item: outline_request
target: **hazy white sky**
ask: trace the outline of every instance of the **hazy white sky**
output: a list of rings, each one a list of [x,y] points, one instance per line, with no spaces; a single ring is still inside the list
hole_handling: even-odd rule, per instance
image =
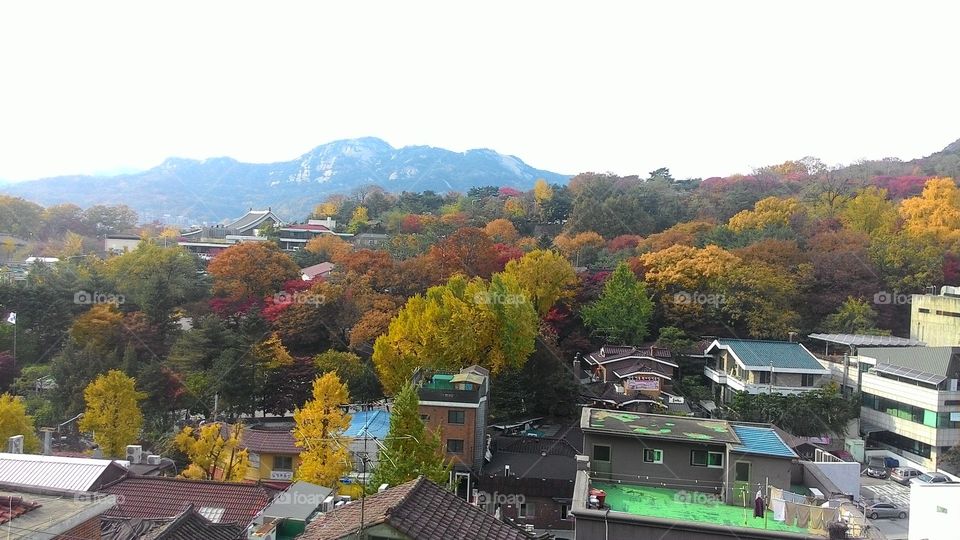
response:
[[[533,166],[566,173],[594,170],[630,174],[669,166],[677,177],[724,175],[807,155],[818,156],[829,164],[890,156],[913,158],[936,151],[960,136],[956,28],[960,4],[911,2],[574,2],[325,2],[214,2],[170,2],[4,2],[0,7],[0,178],[14,179],[154,166],[169,156],[201,158],[224,155],[255,162],[288,160],[332,139],[374,135],[395,145],[424,144],[461,150],[483,146],[519,156]]]

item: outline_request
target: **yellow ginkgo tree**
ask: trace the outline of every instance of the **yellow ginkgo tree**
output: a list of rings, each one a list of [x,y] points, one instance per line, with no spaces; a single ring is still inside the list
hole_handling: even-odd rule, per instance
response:
[[[93,433],[95,441],[106,457],[124,457],[126,446],[138,440],[143,422],[143,416],[138,403],[145,398],[146,394],[136,390],[136,381],[119,370],[112,370],[99,376],[85,388],[84,393],[86,409],[78,427],[81,431]]]
[[[349,439],[343,435],[350,424],[351,417],[343,411],[342,406],[349,403],[349,391],[346,384],[342,383],[336,373],[331,371],[315,379],[313,383],[312,398],[294,413],[295,427],[293,432],[296,445],[301,448],[299,467],[296,472],[296,477],[301,480],[332,488],[338,487],[343,476],[350,472],[353,463],[348,451]]]
[[[187,425],[175,438],[174,443],[190,459],[190,464],[181,474],[184,478],[230,481],[242,481],[248,472],[249,464],[248,451],[240,446],[243,427],[240,423],[231,426],[215,422],[200,426],[198,430]]]

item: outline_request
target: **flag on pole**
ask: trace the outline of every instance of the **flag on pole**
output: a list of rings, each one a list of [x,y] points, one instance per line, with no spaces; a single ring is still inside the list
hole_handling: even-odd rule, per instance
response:
[[[6,322],[13,325],[16,325],[16,313],[14,312],[10,312],[6,319]]]

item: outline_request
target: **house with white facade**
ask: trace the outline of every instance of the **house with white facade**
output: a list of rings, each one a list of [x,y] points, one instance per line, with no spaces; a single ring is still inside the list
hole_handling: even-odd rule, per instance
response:
[[[750,394],[772,393],[795,394],[817,389],[831,373],[803,344],[787,341],[752,340],[720,338],[713,341],[704,352],[711,357],[704,369],[705,376],[712,381],[723,403],[729,403],[737,392],[746,392]]]

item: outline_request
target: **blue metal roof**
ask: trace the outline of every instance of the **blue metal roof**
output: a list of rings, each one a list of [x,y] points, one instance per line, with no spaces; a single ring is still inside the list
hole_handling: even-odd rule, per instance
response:
[[[382,439],[386,437],[388,433],[390,424],[390,413],[382,410],[351,412],[351,422],[349,427],[344,433],[345,436],[353,438],[376,437],[374,438]]]
[[[798,458],[797,454],[792,450],[786,444],[772,428],[740,425],[732,425],[733,429],[741,441],[740,445],[730,444],[730,450],[736,452],[788,458]]]
[[[719,344],[730,348],[738,359],[746,366],[758,368],[768,368],[772,365],[773,369],[790,369],[825,370],[812,354],[798,343],[785,341],[749,340],[721,338],[717,340]]]

